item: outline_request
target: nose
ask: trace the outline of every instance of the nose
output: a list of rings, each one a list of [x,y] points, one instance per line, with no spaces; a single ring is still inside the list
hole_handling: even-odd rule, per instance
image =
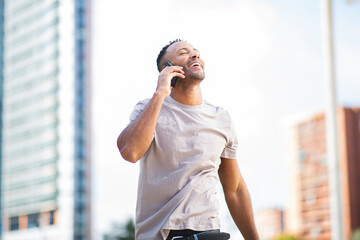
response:
[[[192,51],[190,56],[192,60],[193,59],[199,59],[200,57],[199,52],[195,51]]]

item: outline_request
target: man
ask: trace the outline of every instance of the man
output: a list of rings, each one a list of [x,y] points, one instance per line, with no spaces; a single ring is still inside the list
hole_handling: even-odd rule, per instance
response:
[[[140,171],[136,217],[136,240],[150,240],[171,239],[177,236],[188,236],[212,230],[219,232],[220,227],[219,216],[219,204],[216,198],[216,185],[220,179],[224,191],[225,199],[233,219],[245,239],[258,239],[258,235],[255,227],[249,194],[239,169],[236,158],[237,144],[236,133],[229,115],[224,109],[212,105],[203,99],[200,84],[205,77],[204,68],[204,62],[200,57],[199,51],[190,44],[181,40],[175,40],[164,47],[159,54],[157,61],[159,73],[157,87],[151,99],[143,100],[137,104],[130,117],[130,123],[119,136],[117,144],[123,158],[128,161],[134,163],[140,160]],[[171,87],[171,81],[172,77],[180,77],[175,87]],[[164,66],[168,60],[174,66]],[[190,239],[200,239],[197,235]]]

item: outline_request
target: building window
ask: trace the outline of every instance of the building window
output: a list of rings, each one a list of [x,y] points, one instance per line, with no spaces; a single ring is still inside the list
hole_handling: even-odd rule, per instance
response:
[[[321,157],[321,161],[320,164],[323,165],[327,165],[327,155],[326,154]]]
[[[307,155],[305,150],[300,150],[299,153],[299,159],[300,161],[304,161]]]
[[[50,211],[49,214],[49,223],[50,225],[54,225],[55,221],[54,215],[54,211]]]
[[[19,229],[19,217],[17,216],[15,217],[11,217],[10,220],[10,230],[13,231],[14,231]]]
[[[29,214],[28,217],[28,228],[32,228],[39,227],[39,222],[40,214],[38,213],[34,213],[36,214]]]

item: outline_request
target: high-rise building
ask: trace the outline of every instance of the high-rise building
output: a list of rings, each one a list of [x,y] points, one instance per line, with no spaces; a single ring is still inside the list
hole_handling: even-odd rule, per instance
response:
[[[3,39],[4,27],[4,3],[3,5],[4,0],[0,0],[0,149],[2,148],[2,133],[1,135],[2,129],[2,124],[3,94],[3,43],[4,37]],[[2,166],[2,151],[0,150],[0,238],[1,240],[2,232],[2,217],[1,219],[2,213],[1,205],[2,199],[2,193],[1,195],[2,190],[2,186],[1,182],[2,182],[1,178]]]
[[[266,208],[256,211],[255,216],[255,220],[260,239],[265,240],[270,240],[282,234],[284,230],[283,214],[283,210],[276,208]]]
[[[293,191],[291,205],[289,211],[289,217],[286,221],[287,230],[299,235],[304,239],[330,240],[331,236],[328,165],[326,153],[326,135],[325,118],[324,114],[317,114],[301,121],[294,125],[292,130],[293,154],[293,169],[291,179],[291,183]],[[360,108],[339,108],[338,113],[339,170],[341,182],[341,205],[344,239],[350,239],[353,231],[360,227],[360,190],[359,186],[360,178]]]
[[[91,194],[90,190],[91,168],[90,142],[91,138],[90,127],[90,86],[90,0],[2,0],[0,8],[4,15],[3,23],[4,35],[0,35],[3,42],[3,72],[2,85],[3,89],[2,104],[2,144],[1,148],[2,164],[1,177],[2,240],[62,239],[87,240],[91,239]]]

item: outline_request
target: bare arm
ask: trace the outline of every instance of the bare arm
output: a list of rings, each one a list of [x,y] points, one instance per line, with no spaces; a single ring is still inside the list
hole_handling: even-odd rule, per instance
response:
[[[145,153],[150,146],[157,121],[164,100],[170,93],[171,88],[170,83],[172,77],[177,76],[184,78],[182,67],[176,66],[171,67],[167,67],[162,70],[159,76],[156,91],[151,99],[149,103],[137,119],[129,125],[122,131],[117,140],[117,145],[120,152],[124,159],[134,163],[138,161]]]
[[[252,207],[250,198],[248,190],[240,172],[236,159],[228,159],[222,158],[222,162],[219,169],[219,175],[221,183],[223,187],[226,202],[228,206],[231,215],[235,223],[242,234],[245,240],[258,240],[259,238],[255,225]]]

